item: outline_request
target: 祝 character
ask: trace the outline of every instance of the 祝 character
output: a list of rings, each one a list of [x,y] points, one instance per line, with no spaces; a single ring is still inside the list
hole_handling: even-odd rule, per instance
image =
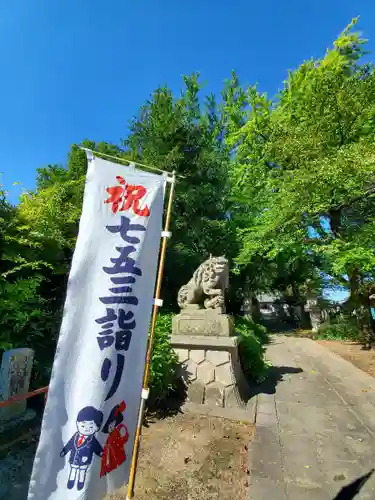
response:
[[[126,182],[124,178],[120,176],[115,176],[120,185],[107,188],[106,189],[110,197],[103,202],[106,203],[112,203],[112,212],[116,213],[119,211],[126,211],[130,209],[137,215],[147,217],[150,215],[150,210],[146,204],[142,210],[139,205],[140,201],[147,193],[146,188],[140,185],[131,185]]]
[[[124,420],[123,413],[125,411],[126,405],[124,401],[119,405],[117,405],[112,409],[107,421],[102,430],[103,433],[107,433],[109,434],[104,447],[104,453],[102,457],[100,477],[102,477],[119,467],[126,460],[126,456],[124,448],[125,444],[128,440],[129,435],[126,426],[121,423]]]
[[[77,427],[77,431],[71,438],[61,451],[60,456],[64,457],[70,452],[69,462],[70,466],[70,472],[67,484],[68,490],[74,487],[78,474],[77,490],[82,490],[85,483],[87,471],[92,462],[94,453],[100,457],[103,455],[103,449],[100,444],[94,436],[99,430],[103,421],[103,416],[102,412],[90,406],[82,408],[77,416],[76,423]]]

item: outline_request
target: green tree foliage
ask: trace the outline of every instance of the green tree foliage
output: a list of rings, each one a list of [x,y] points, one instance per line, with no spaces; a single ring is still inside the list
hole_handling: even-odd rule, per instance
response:
[[[172,323],[172,314],[160,314],[158,318],[155,331],[154,346],[152,356],[150,371],[150,386],[152,387],[151,400],[149,403],[152,405],[165,399],[169,393],[177,388],[177,379],[178,359],[170,343],[170,339]]]
[[[231,144],[236,148],[237,158],[234,174],[236,187],[235,196],[240,204],[252,199],[249,222],[240,235],[243,243],[239,262],[247,262],[259,254],[272,262],[287,255],[289,271],[293,262],[300,276],[299,262],[304,268],[311,260],[310,279],[317,280],[323,271],[350,289],[352,302],[357,304],[361,283],[372,282],[375,262],[374,245],[370,235],[374,232],[373,206],[375,157],[374,152],[375,75],[373,64],[361,64],[365,40],[354,31],[355,19],[338,38],[322,59],[307,61],[290,74],[277,99],[271,102],[254,88],[247,90],[247,101],[250,110],[246,124],[230,136]]]
[[[185,89],[181,98],[175,99],[167,88],[158,89],[142,108],[138,118],[132,121],[130,134],[122,147],[85,140],[82,145],[97,152],[127,159],[134,159],[169,171],[176,170],[179,176],[173,213],[173,236],[167,260],[164,296],[166,306],[175,307],[178,288],[191,277],[194,270],[208,254],[230,253],[234,257],[238,251],[233,224],[226,216],[229,188],[228,174],[229,156],[224,146],[221,118],[213,97],[209,97],[202,111],[198,99],[199,85],[196,75],[184,79]],[[53,165],[38,169],[35,192],[24,192],[18,207],[10,207],[3,198],[0,234],[2,252],[3,280],[0,284],[2,321],[1,348],[6,348],[27,345],[35,349],[39,369],[36,384],[47,383],[65,296],[67,279],[78,230],[87,166],[86,153],[74,145],[69,153],[67,166]],[[166,353],[166,339],[159,335],[152,370],[152,383],[165,391],[171,384],[172,356],[167,367],[167,358],[160,364]]]
[[[261,382],[266,378],[268,369],[270,367],[270,363],[265,358],[265,349],[264,344],[268,342],[268,336],[267,329],[263,326],[251,320],[237,317],[235,326],[237,334],[239,338],[239,351],[242,368],[247,376],[248,377],[257,383]]]
[[[0,248],[1,256],[0,279],[0,352],[12,348],[28,346],[38,349],[38,357],[34,371],[35,379],[39,384],[48,380],[50,361],[54,351],[59,318],[53,311],[54,296],[48,294],[47,276],[53,272],[53,267],[48,261],[48,251],[56,251],[56,245],[47,241],[39,234],[31,229],[15,207],[11,206],[7,201],[6,194],[2,191],[0,206]]]
[[[165,87],[159,88],[153,93],[152,98],[143,105],[138,116],[131,123],[130,134],[124,145],[131,153],[134,159],[170,172],[174,170],[179,177],[176,187],[172,221],[172,237],[167,253],[163,296],[167,307],[176,308],[176,296],[179,287],[190,279],[193,272],[204,259],[209,257],[210,253],[214,255],[226,254],[231,259],[237,254],[235,227],[228,217],[229,207],[229,152],[223,140],[225,131],[225,123],[213,96],[209,96],[202,108],[199,99],[200,86],[197,75],[184,78],[185,88],[180,98],[175,99],[169,89]]]
[[[182,94],[177,98],[166,86],[156,89],[131,122],[129,134],[119,145],[83,140],[84,147],[127,160],[139,161],[178,175],[172,221],[172,238],[168,246],[163,295],[165,307],[172,311],[176,306],[178,288],[188,281],[198,265],[210,255],[226,254],[232,264],[230,311],[237,312],[245,291],[279,290],[291,304],[302,304],[309,292],[321,293],[324,281],[345,286],[350,292],[347,315],[357,310],[357,327],[369,328],[369,295],[375,293],[375,257],[374,248],[375,212],[373,200],[375,193],[375,68],[362,60],[366,40],[354,31],[355,19],[320,59],[306,61],[290,73],[278,97],[271,99],[254,85],[244,89],[235,73],[226,81],[219,100],[212,95],[203,97],[198,73],[185,78]],[[77,146],[72,146],[66,166],[51,165],[38,169],[35,192],[24,192],[18,206],[11,206],[0,189],[0,349],[28,345],[36,350],[38,385],[47,381],[60,322],[68,274],[77,236],[87,167],[86,154]],[[169,350],[162,323],[152,373],[153,383],[164,391],[172,386],[171,371],[175,361]],[[247,347],[257,356],[258,343]],[[170,361],[160,364],[164,357]]]
[[[61,166],[51,165],[38,171],[36,192],[23,192],[20,203],[16,208],[7,203],[6,193],[0,192],[0,249],[1,253],[0,276],[0,324],[1,328],[0,343],[0,350],[18,347],[28,346],[36,350],[36,360],[33,383],[37,386],[48,383],[51,366],[61,319],[62,309],[65,297],[67,278],[76,239],[81,209],[87,163],[85,153],[74,145],[69,155],[67,168]],[[85,146],[97,149],[103,152],[113,153],[115,147],[85,141]]]

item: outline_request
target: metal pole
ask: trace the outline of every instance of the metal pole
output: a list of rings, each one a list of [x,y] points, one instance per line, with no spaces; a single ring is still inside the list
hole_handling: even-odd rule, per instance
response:
[[[175,172],[172,172],[172,176],[169,194],[166,216],[162,238],[162,244],[160,254],[155,293],[155,301],[153,309],[150,333],[148,343],[144,373],[142,394],[135,437],[127,493],[127,500],[134,498],[134,487],[138,458],[141,436],[142,426],[145,408],[149,390],[148,386],[149,384],[150,367],[154,341],[155,331],[160,302],[160,295],[162,282],[164,271],[165,258],[167,246],[167,241],[170,236],[169,232],[176,177]]]

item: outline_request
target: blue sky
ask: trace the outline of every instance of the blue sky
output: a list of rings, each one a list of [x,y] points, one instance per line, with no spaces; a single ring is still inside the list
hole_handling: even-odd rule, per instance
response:
[[[353,17],[361,15],[359,27],[370,40],[369,49],[375,49],[375,4],[373,0],[317,0],[313,2],[287,1],[251,2],[247,0],[192,0],[185,2],[166,0],[135,2],[115,0],[108,2],[96,0],[2,0],[0,7],[0,56],[2,71],[0,82],[1,109],[0,122],[0,170],[3,184],[10,190],[10,199],[16,203],[20,188],[11,186],[16,180],[26,188],[34,188],[36,168],[51,163],[64,163],[71,144],[86,138],[117,142],[126,135],[128,122],[155,87],[165,83],[177,93],[181,87],[181,75],[199,71],[207,86],[207,91],[219,92],[225,79],[234,68],[244,83],[258,82],[261,90],[274,94],[286,77],[288,69],[293,69],[310,56],[320,56]]]
[[[186,3],[167,0],[135,2],[115,0],[108,2],[96,0],[2,0],[0,7],[0,56],[2,71],[0,82],[1,109],[0,122],[0,170],[4,184],[11,192],[12,202],[17,200],[19,188],[12,188],[12,183],[19,180],[25,188],[33,188],[36,168],[51,163],[64,163],[71,144],[79,142],[84,138],[117,142],[126,135],[128,122],[156,86],[166,83],[176,92],[180,90],[182,74],[200,71],[208,91],[219,92],[225,79],[234,68],[243,82],[252,83],[259,82],[260,88],[272,95],[277,91],[288,70],[297,67],[305,58],[322,55],[337,35],[354,16],[361,15],[360,28],[370,39],[370,49],[375,47],[375,4],[373,0],[317,0],[313,2],[287,1],[251,2],[247,0],[192,0]]]

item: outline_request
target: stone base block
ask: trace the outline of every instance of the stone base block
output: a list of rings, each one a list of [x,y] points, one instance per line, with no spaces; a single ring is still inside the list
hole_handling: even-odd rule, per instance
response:
[[[234,330],[234,323],[233,319],[230,315],[222,314],[220,310],[200,309],[198,306],[190,305],[179,314],[175,316],[172,321],[172,335],[191,335],[214,336],[229,336],[233,334]]]
[[[249,394],[249,388],[241,367],[238,352],[238,337],[204,336],[172,335],[171,344],[180,360],[180,374],[188,388],[188,397],[191,402],[227,408],[245,408]]]

